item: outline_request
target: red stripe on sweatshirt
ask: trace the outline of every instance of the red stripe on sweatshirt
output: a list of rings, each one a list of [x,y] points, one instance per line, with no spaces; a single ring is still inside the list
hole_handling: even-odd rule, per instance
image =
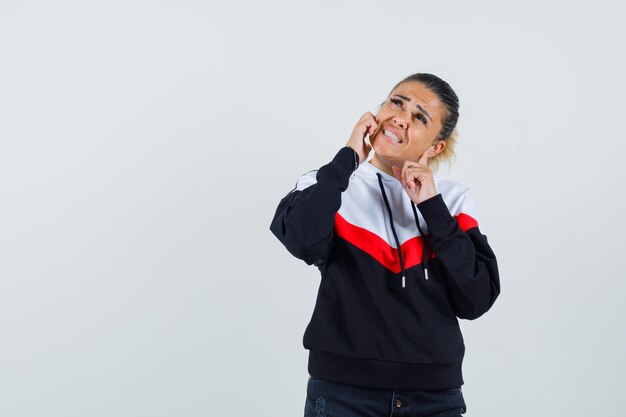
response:
[[[477,220],[470,216],[464,213],[460,213],[459,215],[455,216],[454,216],[457,221],[460,228],[465,232],[469,229],[473,228],[474,227],[478,227],[478,223]]]
[[[374,258],[382,265],[394,273],[400,273],[401,269],[398,255],[396,249],[388,244],[385,240],[367,229],[354,225],[345,220],[338,212],[335,217],[335,231],[337,235],[367,253]],[[401,245],[401,249],[404,262],[405,269],[421,264],[423,252],[423,239],[419,236],[410,239]],[[476,220],[466,214],[462,213],[458,216],[455,216],[461,229],[465,231],[470,228],[478,225]],[[434,254],[430,253],[427,258],[434,259]]]

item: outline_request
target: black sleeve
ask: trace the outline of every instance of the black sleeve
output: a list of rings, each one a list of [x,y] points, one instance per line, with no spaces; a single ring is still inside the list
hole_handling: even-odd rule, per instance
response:
[[[332,243],[335,216],[341,205],[341,193],[347,189],[350,176],[355,168],[355,163],[358,159],[355,151],[348,147],[344,147],[336,155],[331,162],[319,169],[316,176],[317,182],[303,190],[294,190],[282,199],[278,206],[270,226],[272,233],[281,241],[291,254],[309,264],[321,264],[327,259]]]
[[[437,195],[420,203],[417,207],[423,215],[428,227],[432,249],[444,270],[448,285],[451,304],[457,316],[464,319],[476,319],[489,310],[500,293],[500,283],[497,263],[495,255],[487,241],[486,236],[481,233],[477,225],[464,231],[459,226],[458,222],[450,213],[441,195]]]

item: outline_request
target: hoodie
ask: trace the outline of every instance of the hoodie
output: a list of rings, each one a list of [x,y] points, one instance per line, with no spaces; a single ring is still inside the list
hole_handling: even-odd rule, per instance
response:
[[[383,389],[428,390],[457,388],[463,384],[462,365],[465,349],[458,319],[476,319],[490,309],[500,292],[499,274],[495,255],[479,228],[479,218],[468,188],[456,182],[433,176],[438,194],[416,205],[410,199],[397,179],[368,163],[358,165],[355,151],[347,147],[341,149],[330,163],[301,177],[293,190],[280,201],[270,228],[291,254],[320,270],[321,279],[313,314],[304,334],[303,345],[309,352],[308,371],[311,376],[343,384]]]

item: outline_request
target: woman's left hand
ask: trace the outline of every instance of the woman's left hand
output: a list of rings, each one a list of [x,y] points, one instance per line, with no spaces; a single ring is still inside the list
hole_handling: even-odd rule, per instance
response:
[[[427,163],[430,153],[434,148],[431,147],[423,154],[417,162],[411,161],[405,161],[403,167],[394,166],[392,167],[394,175],[401,183],[412,201],[416,204],[418,204],[436,195],[437,193],[436,187],[434,182],[432,170],[427,165]]]

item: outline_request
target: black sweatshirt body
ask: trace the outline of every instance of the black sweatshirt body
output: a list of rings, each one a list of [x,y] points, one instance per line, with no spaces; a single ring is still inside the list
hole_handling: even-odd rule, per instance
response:
[[[385,389],[426,390],[457,388],[463,384],[462,365],[465,348],[457,318],[474,319],[488,311],[501,291],[496,257],[479,228],[478,216],[467,187],[453,181],[434,177],[438,194],[414,206],[398,180],[368,163],[361,164],[355,172],[355,152],[347,147],[340,150],[330,163],[301,177],[296,186],[279,204],[270,229],[293,255],[311,265],[315,264],[321,272],[321,280],[313,315],[303,337],[304,347],[309,350],[309,372],[312,376],[344,384]]]

